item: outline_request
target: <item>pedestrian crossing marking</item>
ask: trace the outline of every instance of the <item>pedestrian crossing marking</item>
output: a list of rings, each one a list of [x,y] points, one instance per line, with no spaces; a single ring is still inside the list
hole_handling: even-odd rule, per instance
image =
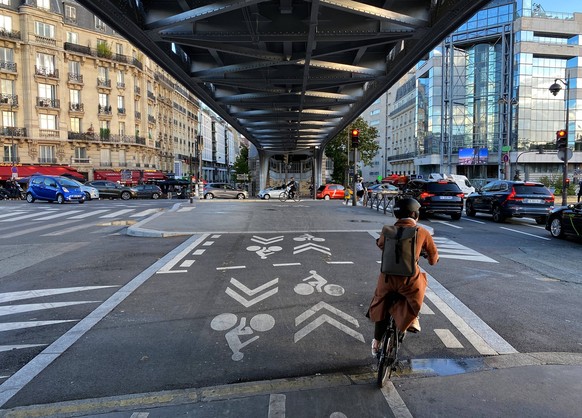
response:
[[[72,210],[74,211],[70,211],[59,213],[54,214],[38,218],[33,219],[34,221],[43,220],[48,220],[55,219],[61,217],[68,216],[68,215],[76,213],[81,212],[80,210]]]
[[[133,209],[124,209],[105,215],[99,217],[102,218],[107,218],[107,219],[116,217],[133,211]]]
[[[440,259],[454,259],[470,261],[475,261],[491,263],[498,263],[497,261],[476,251],[458,243],[447,238],[441,237],[433,237],[434,241],[437,246]]]
[[[102,210],[97,210],[89,212],[84,214],[73,216],[67,219],[83,219],[92,216],[102,213],[106,212],[109,210],[107,209],[100,209]]]
[[[460,342],[453,334],[449,329],[434,329],[434,331],[441,340],[445,346],[445,347],[450,348],[464,348]]]

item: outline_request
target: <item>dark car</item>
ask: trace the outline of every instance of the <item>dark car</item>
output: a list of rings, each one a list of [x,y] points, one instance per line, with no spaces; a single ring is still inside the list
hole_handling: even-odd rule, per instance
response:
[[[398,195],[400,191],[397,187],[391,184],[387,183],[382,183],[378,184],[373,184],[367,187],[368,198],[371,198],[374,194],[379,193],[383,193],[389,195]]]
[[[161,188],[159,186],[151,184],[144,184],[133,187],[137,192],[137,198],[146,198],[157,199],[161,197],[163,193]]]
[[[137,192],[134,188],[123,186],[111,181],[103,180],[96,180],[85,183],[85,185],[95,187],[99,192],[100,198],[105,199],[107,198],[112,199],[120,198],[126,200],[133,198],[137,198]]]
[[[579,203],[555,208],[549,213],[548,219],[546,224],[546,228],[554,238],[562,238],[568,235],[576,237],[582,237],[582,202]]]
[[[506,219],[512,217],[527,217],[534,218],[537,224],[545,224],[548,216],[554,204],[554,195],[544,184],[535,182],[496,180],[487,184],[476,192],[469,195],[466,201],[466,215],[473,217],[479,212],[492,214],[494,222],[502,222]]]
[[[429,181],[417,179],[408,182],[403,188],[403,195],[410,196],[417,200],[421,205],[420,212],[420,216],[425,217],[430,214],[440,214],[449,215],[453,221],[461,218],[463,207],[463,199],[464,195],[462,191],[456,183],[451,181],[445,180]]]
[[[30,204],[36,200],[55,201],[61,204],[65,202],[77,202],[81,204],[85,202],[85,195],[81,188],[79,183],[70,179],[65,177],[55,176],[35,175],[30,178],[29,184],[26,193],[26,199]]]

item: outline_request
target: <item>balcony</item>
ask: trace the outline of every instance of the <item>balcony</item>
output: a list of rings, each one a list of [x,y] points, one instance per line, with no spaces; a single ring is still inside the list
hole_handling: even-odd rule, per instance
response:
[[[69,131],[68,134],[68,138],[69,140],[88,141],[96,141],[95,134],[91,132],[84,133],[82,132],[75,132]]]
[[[12,127],[0,127],[0,136],[11,137],[26,137],[27,133],[26,128]]]
[[[154,93],[150,91],[147,91],[147,98],[155,102],[156,101],[156,97]]]
[[[148,123],[153,124],[157,123],[156,122],[156,118],[154,116],[150,115],[148,115]]]
[[[135,58],[130,57],[122,54],[113,53],[101,51],[100,53],[98,49],[91,48],[87,46],[75,44],[68,42],[64,42],[64,49],[71,52],[78,53],[95,57],[99,58],[103,58],[122,63],[135,66],[141,70],[143,70],[143,65],[140,61]],[[20,38],[20,33],[18,33],[18,34]]]
[[[111,116],[112,114],[112,109],[110,105],[102,106],[103,105],[98,105],[98,115]]]
[[[72,157],[71,160],[71,164],[75,164],[79,165],[86,164],[91,164],[91,162],[90,158],[78,158]]]
[[[16,156],[14,158],[10,156],[4,156],[2,161],[4,162],[2,163],[13,163],[17,164],[20,163],[20,158]]]
[[[2,93],[1,95],[0,93],[0,104],[4,105],[8,105],[11,107],[17,107],[19,103],[18,102],[18,95],[6,94]]]
[[[35,35],[35,41],[42,44],[52,46],[56,46],[56,39],[38,35]]]
[[[59,73],[58,69],[47,67],[39,66],[35,66],[35,75],[50,78],[59,79]]]
[[[58,99],[47,98],[41,97],[37,97],[36,100],[36,105],[37,107],[50,108],[59,109],[60,107],[60,100]]]
[[[120,89],[125,89],[126,86],[124,82],[117,82],[117,88]]]
[[[2,28],[1,30],[0,28],[0,38],[7,38],[13,40],[21,40],[21,32],[16,30],[8,31],[6,29]]]
[[[40,157],[39,156],[38,161],[40,164],[55,164],[57,163],[57,159],[53,157]]]
[[[140,119],[141,121],[141,112],[137,111],[136,112],[135,110],[134,115],[136,119]]]
[[[72,83],[84,84],[83,83],[83,75],[74,73],[68,73],[68,81]]]
[[[72,112],[84,112],[84,104],[82,103],[69,103],[69,111]]]
[[[101,78],[97,78],[97,86],[99,87],[111,89],[111,80]]]
[[[39,135],[43,137],[58,138],[60,137],[60,133],[59,130],[47,129],[39,129]]]
[[[126,113],[126,109],[124,108],[118,108],[117,111],[118,114],[121,115],[125,115]]]
[[[0,61],[0,70],[3,70],[13,72],[17,72],[17,63],[13,62],[5,61]]]
[[[141,88],[137,86],[135,86],[134,89],[134,93],[137,95],[141,95]]]

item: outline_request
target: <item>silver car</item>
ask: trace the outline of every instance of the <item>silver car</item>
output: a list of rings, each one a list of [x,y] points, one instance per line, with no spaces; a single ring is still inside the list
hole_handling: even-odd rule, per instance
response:
[[[204,199],[225,198],[248,199],[248,192],[244,190],[240,190],[235,188],[229,184],[225,183],[209,183],[204,186],[203,191],[203,195]]]
[[[95,199],[98,200],[100,199],[99,194],[99,190],[94,187],[83,184],[73,179],[70,180],[77,184],[78,184],[85,195],[86,196],[86,200],[91,200]]]
[[[281,193],[285,190],[285,186],[278,186],[274,187],[270,187],[259,191],[258,196],[259,198],[263,199],[268,200],[271,198],[278,198]]]

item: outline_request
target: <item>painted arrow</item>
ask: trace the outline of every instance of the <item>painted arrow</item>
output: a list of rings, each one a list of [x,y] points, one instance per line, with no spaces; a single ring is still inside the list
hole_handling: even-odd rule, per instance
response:
[[[362,334],[352,329],[326,314],[322,314],[297,332],[294,334],[294,342],[297,342],[324,323],[328,323],[345,333],[362,342],[365,342],[364,338]],[[297,326],[311,317],[321,310],[325,309],[338,316],[359,328],[359,324],[356,319],[345,313],[324,302],[320,302],[300,315],[295,320],[296,327]]]
[[[283,240],[285,236],[281,236],[270,238],[265,238],[257,236],[252,236],[251,241],[259,243],[265,245],[275,243]]]
[[[322,246],[317,244],[311,243],[307,243],[302,245],[301,245],[294,248],[294,250],[293,254],[297,254],[305,251],[312,250],[318,251],[324,253],[331,256],[331,252],[329,252],[330,248]]]
[[[278,286],[252,299],[247,299],[229,287],[226,290],[226,294],[233,298],[247,308],[255,304],[264,300],[278,292]],[[231,277],[230,283],[237,288],[249,296],[255,295],[277,284],[278,282],[278,278],[272,280],[254,289],[249,288],[235,279]]]

